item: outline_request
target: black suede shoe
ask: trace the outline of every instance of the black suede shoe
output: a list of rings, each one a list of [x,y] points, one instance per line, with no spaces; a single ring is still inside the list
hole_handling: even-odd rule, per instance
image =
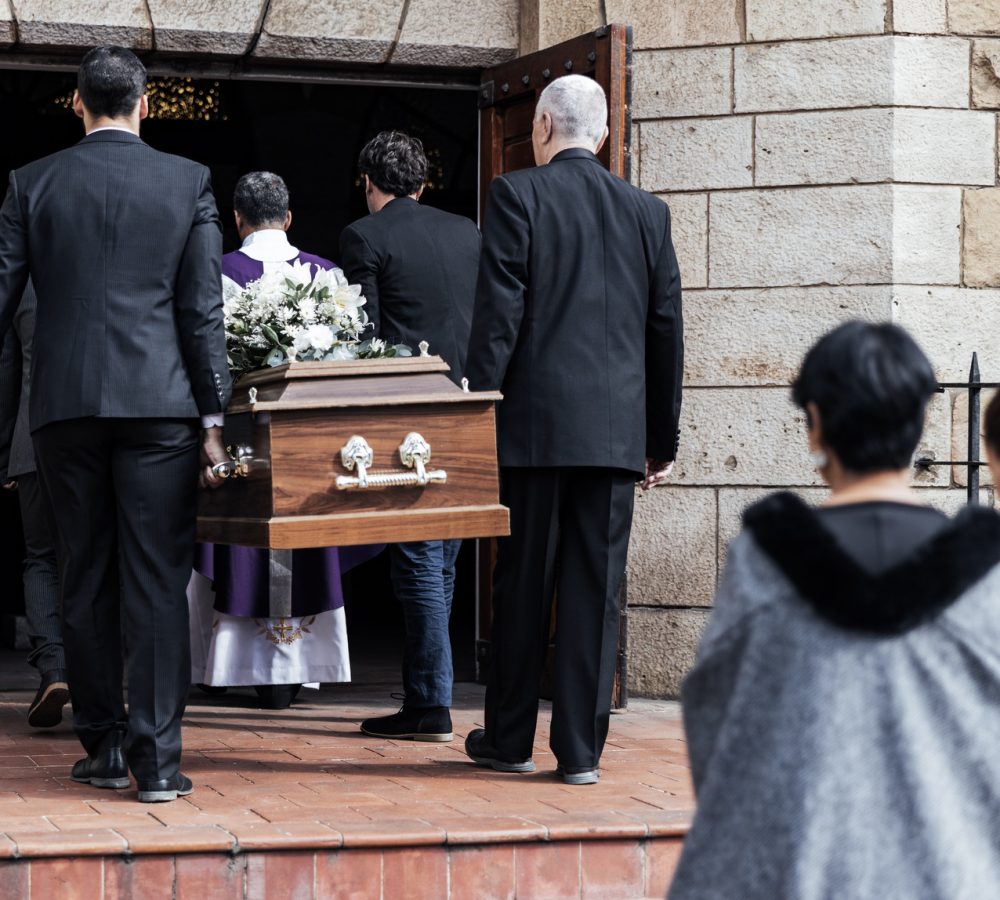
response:
[[[564,783],[570,785],[584,785],[597,783],[600,777],[600,769],[596,767],[569,767],[558,765],[556,771],[556,775],[562,778]]]
[[[43,674],[40,685],[28,712],[27,719],[29,726],[37,728],[51,728],[56,726],[62,721],[62,709],[70,698],[65,669],[55,669]]]
[[[301,688],[301,684],[291,684],[287,685],[257,685],[253,687],[260,700],[260,708],[275,710],[287,709],[296,698]]]
[[[71,777],[74,782],[86,783],[98,788],[124,789],[129,786],[128,768],[122,746],[125,738],[125,728],[115,727],[107,736],[96,753],[78,761],[72,769]]]
[[[168,779],[163,779],[152,781],[138,781],[138,801],[143,802],[169,802],[181,797],[190,795],[193,791],[193,782],[180,772],[175,777]]]
[[[445,707],[417,708],[408,707],[405,703],[397,713],[387,716],[365,719],[361,725],[361,731],[367,735],[390,739],[406,739],[427,742],[447,742],[453,740],[452,724],[449,709]]]
[[[535,764],[531,758],[518,760],[503,755],[487,743],[485,729],[474,729],[467,737],[465,743],[465,750],[470,759],[478,765],[494,769],[496,771],[508,773],[529,773],[535,771]]]

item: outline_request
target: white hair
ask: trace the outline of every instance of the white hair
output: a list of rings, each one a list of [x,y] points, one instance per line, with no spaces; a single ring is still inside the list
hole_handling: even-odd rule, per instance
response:
[[[566,75],[555,80],[544,89],[538,101],[535,114],[536,119],[546,112],[550,114],[555,134],[564,140],[585,143],[595,148],[602,136],[608,119],[607,101],[603,88],[593,79],[579,75]]]

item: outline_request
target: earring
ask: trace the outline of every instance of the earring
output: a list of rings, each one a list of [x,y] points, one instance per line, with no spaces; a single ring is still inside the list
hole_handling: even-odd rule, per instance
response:
[[[818,450],[810,453],[810,459],[815,469],[821,470],[827,466],[829,461],[827,454],[822,450]]]

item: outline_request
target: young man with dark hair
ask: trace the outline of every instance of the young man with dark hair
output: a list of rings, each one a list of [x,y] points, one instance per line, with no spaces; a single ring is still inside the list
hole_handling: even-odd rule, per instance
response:
[[[130,50],[102,46],[84,56],[72,108],[82,120],[87,136],[72,147],[13,171],[0,214],[0,335],[6,334],[30,275],[37,297],[29,419],[42,487],[52,511],[60,573],[67,676],[73,699],[75,729],[88,755],[73,767],[72,779],[97,787],[126,788],[132,769],[141,802],[172,800],[194,789],[180,770],[181,726],[190,674],[186,587],[192,567],[198,478],[213,487],[221,483],[211,466],[228,458],[222,443],[222,415],[230,396],[220,280],[221,229],[206,167],[150,149],[139,137],[140,121],[148,115],[144,66]],[[121,636],[122,612],[129,653],[129,709],[124,709]]]
[[[479,231],[471,220],[419,204],[428,166],[420,140],[393,130],[379,134],[362,149],[359,163],[370,215],[352,224],[341,234],[341,263],[349,280],[362,286],[375,336],[417,347],[422,340],[451,366],[450,377],[458,384],[464,373],[480,247]],[[423,541],[390,546],[392,582],[403,608],[406,630],[403,669],[404,704],[397,714],[365,720],[361,730],[373,736],[431,741],[451,741],[452,658],[448,627],[460,541]]]

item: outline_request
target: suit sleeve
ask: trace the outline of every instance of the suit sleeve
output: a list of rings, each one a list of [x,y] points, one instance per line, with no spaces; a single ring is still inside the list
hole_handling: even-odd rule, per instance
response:
[[[348,226],[342,233],[340,241],[340,250],[341,266],[350,284],[360,284],[366,301],[364,308],[371,326],[363,338],[381,337],[381,324],[378,281],[380,266],[378,258],[363,235],[352,226]]]
[[[29,272],[27,231],[22,212],[16,177],[12,170],[8,189],[0,211],[0,337],[6,334],[22,297],[28,278]]]
[[[195,213],[178,272],[175,297],[178,327],[182,352],[199,412],[203,416],[224,412],[231,395],[231,381],[227,358],[221,278],[222,234],[208,170],[203,168],[200,177]]]
[[[6,482],[14,433],[21,399],[22,357],[21,345],[14,327],[9,327],[5,336],[0,351],[0,483]]]
[[[476,296],[466,368],[470,387],[477,390],[495,390],[502,386],[517,340],[524,313],[528,276],[530,226],[524,206],[509,182],[500,175],[492,183],[487,200]]]
[[[659,460],[674,460],[678,449],[683,371],[683,335],[680,273],[672,242],[670,213],[667,208],[665,235],[654,266],[651,282],[646,331],[646,379],[647,457]]]

